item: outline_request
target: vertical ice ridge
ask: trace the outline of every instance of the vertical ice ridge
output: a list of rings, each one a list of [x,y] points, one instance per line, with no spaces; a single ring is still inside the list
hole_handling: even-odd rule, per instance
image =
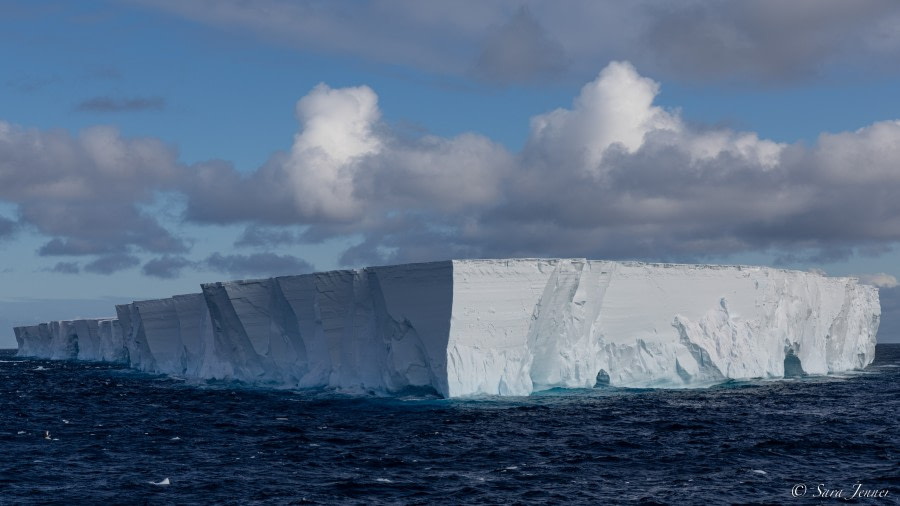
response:
[[[110,318],[99,320],[98,325],[101,344],[101,360],[107,362],[127,364],[127,351],[125,347],[121,325],[118,319]]]
[[[348,364],[349,358],[344,354],[353,326],[352,317],[354,312],[353,301],[352,271],[345,270],[315,274],[315,298],[316,320],[318,328],[317,337],[324,343],[328,355],[325,384],[328,386],[344,384],[351,388],[360,386],[358,371],[353,364]]]
[[[179,295],[172,297],[177,323],[177,330],[181,345],[180,350],[180,366],[183,374],[188,377],[217,377],[215,373],[207,367],[214,360],[213,349],[214,345],[208,309],[203,294],[197,293]]]
[[[206,301],[210,316],[215,354],[222,366],[218,371],[222,377],[247,381],[257,381],[265,378],[266,369],[249,338],[242,320],[238,317],[226,287],[227,283],[211,283],[202,285],[204,297]]]
[[[688,371],[682,363],[676,357],[676,371],[685,383],[716,381],[722,380],[725,376],[719,368],[707,349],[702,345],[692,341],[686,323],[677,315],[673,324],[679,333],[680,343],[686,347],[693,360],[692,366],[693,372]],[[725,300],[723,297],[720,314],[724,317],[720,319],[713,317],[713,324],[718,323],[714,331],[720,336],[727,338],[733,336],[736,332],[729,319]],[[709,328],[707,322],[703,321],[699,325],[702,333],[709,333]],[[713,353],[718,356],[720,351],[714,349]]]
[[[279,343],[275,348],[284,351],[280,355],[273,358],[279,363],[287,382],[297,386],[309,370],[309,360],[304,339],[299,326],[299,319],[286,296],[278,277],[269,281],[270,306],[272,310],[271,332]]]
[[[142,369],[149,372],[181,375],[185,373],[184,354],[184,345],[180,335],[179,322],[174,298],[137,301],[133,303],[140,321],[140,327],[143,331],[142,340],[137,341],[140,346],[146,345],[153,363],[146,363],[142,358]]]
[[[376,269],[368,269],[367,274],[372,302],[379,334],[378,341],[384,345],[383,383],[387,391],[398,391],[408,387],[427,387],[436,388],[439,383],[427,352],[427,348],[422,337],[411,321],[404,315],[392,316],[388,310],[383,288]]]
[[[82,319],[72,320],[71,328],[74,338],[78,343],[78,348],[77,359],[88,361],[98,361],[102,359],[100,352],[100,346],[97,320]]]
[[[519,260],[452,261],[453,272],[451,324],[448,340],[448,356],[453,358],[454,368],[448,368],[448,391],[450,396],[481,394],[496,395],[527,395],[533,391],[528,362],[532,355],[528,349],[528,334],[534,312],[560,260],[556,259]]]
[[[157,371],[156,362],[151,350],[147,341],[144,323],[136,302],[127,305],[128,319],[131,323],[131,331],[125,340],[129,355],[131,367],[145,371]]]
[[[527,337],[527,347],[531,357],[529,361],[530,390],[570,386],[566,380],[572,378],[576,384],[579,380],[570,374],[574,366],[567,360],[575,341],[580,340],[583,328],[575,321],[578,317],[575,313],[575,295],[581,283],[585,262],[562,260],[553,269],[542,294],[536,305]]]
[[[448,397],[448,377],[451,366],[448,348],[453,300],[453,266],[451,262],[445,261],[401,266],[392,266],[367,268],[373,295],[373,304],[380,321],[382,340],[390,336],[386,357],[393,373],[400,382],[390,385],[388,389],[401,389],[407,387],[429,387]]]
[[[529,364],[532,391],[556,387],[571,388],[588,388],[594,386],[599,370],[609,367],[609,362],[602,362],[602,336],[598,326],[605,293],[611,278],[611,265],[603,262],[590,262],[585,259],[559,260],[551,275],[536,307],[528,333],[528,348],[532,355]]]

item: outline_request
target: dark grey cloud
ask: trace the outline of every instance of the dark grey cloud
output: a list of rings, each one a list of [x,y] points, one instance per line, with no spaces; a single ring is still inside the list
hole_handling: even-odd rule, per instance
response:
[[[669,70],[683,73],[695,79],[719,78],[769,81],[790,80],[814,76],[831,64],[856,65],[859,58],[896,58],[899,40],[877,39],[886,35],[886,20],[896,21],[900,9],[896,3],[888,0],[865,0],[856,2],[807,0],[780,2],[776,0],[763,0],[752,2],[701,2],[686,4],[661,3],[648,5],[647,49],[656,63]]]
[[[103,113],[116,112],[160,111],[165,109],[166,103],[164,99],[160,97],[144,97],[118,98],[106,96],[101,96],[88,99],[81,102],[75,106],[75,111],[86,112],[99,112]]]
[[[11,236],[16,232],[18,228],[18,224],[17,222],[4,217],[0,216],[0,239],[7,238]]]
[[[186,268],[195,266],[195,263],[182,256],[166,255],[162,257],[153,259],[145,263],[142,268],[143,275],[165,279],[174,279],[180,276],[181,272]]]
[[[315,269],[310,263],[298,257],[287,255],[279,255],[272,253],[260,253],[248,255],[223,255],[219,253],[214,253],[205,259],[202,265],[207,269],[237,276],[261,276],[265,277],[283,275],[303,274],[311,272]]]
[[[222,161],[211,161],[198,164],[190,168],[193,176],[185,185],[184,190],[188,197],[185,214],[189,220],[204,223],[226,224],[251,220],[269,224],[290,225],[305,221],[297,211],[290,188],[287,184],[288,177],[281,168],[281,163],[271,161],[250,175],[241,174],[229,163]],[[277,154],[273,158],[277,160],[283,159],[285,155]]]
[[[534,0],[431,2],[371,0],[352,4],[261,0],[250,3],[238,0],[137,0],[140,4],[234,32],[249,33],[261,39],[303,50],[347,55],[364,60],[399,65],[450,76],[473,75],[505,83],[534,81],[534,77],[563,71],[555,62],[566,61],[569,78],[584,79],[611,60],[629,60],[659,76],[688,80],[714,79],[735,83],[754,82],[781,83],[810,77],[832,68],[897,73],[900,41],[895,28],[900,20],[900,4],[891,0],[838,0],[675,2],[664,0],[619,1],[613,0],[573,0],[562,5]]]
[[[140,260],[136,257],[125,253],[115,253],[102,256],[88,263],[84,267],[85,271],[94,273],[107,275],[134,267],[140,264]]]
[[[389,2],[321,3],[314,1],[286,2],[278,0],[259,0],[251,4],[238,0],[136,0],[135,3],[207,24],[251,34],[265,41],[300,49],[357,57],[382,63],[409,65],[443,73],[468,72],[478,52],[478,43],[490,27],[502,24],[517,7],[511,2],[492,4],[470,0],[451,3],[426,2]]]
[[[531,13],[528,8],[523,6],[509,21],[488,36],[474,69],[476,76],[488,80],[505,84],[549,79],[555,77],[567,68],[567,58],[563,48],[558,41],[551,39],[535,17]]]
[[[80,271],[80,265],[76,262],[57,262],[54,267],[49,270],[52,272],[67,274],[78,274]]]

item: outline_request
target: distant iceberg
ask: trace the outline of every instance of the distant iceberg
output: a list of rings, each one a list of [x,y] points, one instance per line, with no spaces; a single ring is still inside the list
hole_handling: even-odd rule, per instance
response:
[[[506,260],[462,260],[368,268],[202,285],[202,293],[116,306],[117,318],[65,321],[15,328],[20,356],[118,362],[139,370],[203,379],[235,379],[254,384],[302,388],[331,388],[352,392],[393,393],[413,388],[432,389],[445,398],[484,395],[521,395],[552,388],[633,387],[693,387],[731,379],[784,377],[786,358],[789,375],[834,373],[863,368],[873,361],[880,311],[878,290],[850,278],[760,267],[657,264],[569,259],[514,259]]]

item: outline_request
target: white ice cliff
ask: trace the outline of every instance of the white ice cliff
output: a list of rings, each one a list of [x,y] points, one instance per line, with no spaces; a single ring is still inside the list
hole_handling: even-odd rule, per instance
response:
[[[298,388],[332,388],[348,391],[391,393],[412,387],[432,389],[445,397],[480,395],[524,395],[551,388],[704,386],[727,379],[784,377],[786,359],[799,362],[805,374],[827,374],[863,368],[873,361],[880,309],[877,289],[851,279],[760,267],[657,264],[570,259],[456,260],[206,284],[201,293],[116,306],[117,319],[59,321],[15,329],[20,356],[122,362],[136,369],[202,379],[235,379],[251,383]]]

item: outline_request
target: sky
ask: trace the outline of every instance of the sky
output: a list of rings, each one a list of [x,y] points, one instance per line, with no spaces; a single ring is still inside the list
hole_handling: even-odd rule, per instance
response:
[[[0,1],[0,198],[0,330],[0,348],[15,347],[11,326],[59,319],[112,316],[114,304],[198,291],[204,282],[448,258],[559,257],[760,265],[855,277],[880,288],[883,318],[878,342],[900,342],[900,26],[900,3],[891,0],[621,1],[434,1],[140,0]]]

